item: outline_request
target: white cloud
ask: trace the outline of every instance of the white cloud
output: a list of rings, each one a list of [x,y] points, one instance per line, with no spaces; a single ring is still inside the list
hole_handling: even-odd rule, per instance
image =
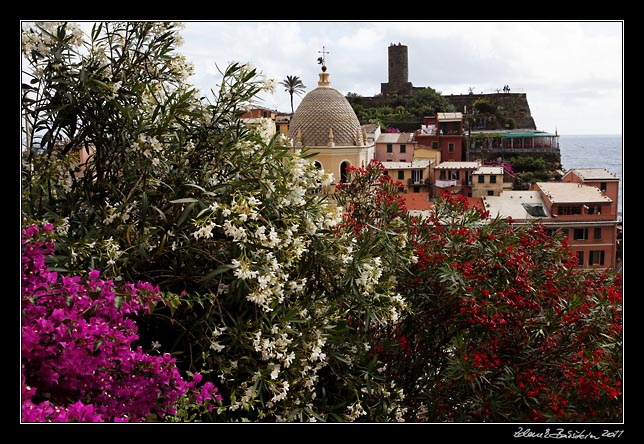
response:
[[[209,88],[215,88],[220,78],[216,65],[223,68],[231,61],[249,62],[270,78],[280,81],[288,75],[298,75],[309,91],[316,89],[320,68],[317,61],[323,46],[329,53],[326,57],[332,86],[344,94],[352,92],[367,96],[380,93],[380,84],[388,81],[387,54],[389,44],[400,42],[408,47],[409,79],[415,86],[429,86],[445,94],[465,94],[471,86],[475,92],[492,92],[508,84],[513,92],[526,92],[538,129],[553,130],[556,124],[560,132],[572,134],[621,133],[623,114],[623,22],[535,21],[509,22],[475,21],[471,22],[421,21],[269,21],[254,22],[234,21],[186,22],[181,34],[185,42],[179,49],[195,66],[194,84],[208,95]],[[264,105],[283,111],[290,110],[290,96],[279,85],[274,94],[265,97]],[[302,97],[294,97],[296,107]]]

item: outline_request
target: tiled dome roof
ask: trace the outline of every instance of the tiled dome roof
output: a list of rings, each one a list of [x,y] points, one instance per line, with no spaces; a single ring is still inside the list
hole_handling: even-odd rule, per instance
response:
[[[329,146],[330,129],[332,129],[333,142],[335,146],[362,146],[362,135],[361,126],[357,117],[347,99],[338,91],[327,86],[321,86],[307,93],[294,113],[289,125],[289,136],[296,144],[298,140],[298,130],[300,130],[302,146]]]

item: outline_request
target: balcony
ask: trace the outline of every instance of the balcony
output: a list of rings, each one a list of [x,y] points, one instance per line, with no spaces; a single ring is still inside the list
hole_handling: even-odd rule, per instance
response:
[[[459,185],[457,180],[436,180],[435,182],[435,186],[441,188],[447,188]]]

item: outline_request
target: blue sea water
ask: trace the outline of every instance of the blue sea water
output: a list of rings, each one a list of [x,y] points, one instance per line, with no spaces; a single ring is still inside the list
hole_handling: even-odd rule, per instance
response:
[[[567,170],[574,168],[604,168],[616,174],[620,180],[620,185],[618,203],[618,212],[623,215],[623,147],[621,135],[560,135],[559,145],[560,149],[562,167]]]

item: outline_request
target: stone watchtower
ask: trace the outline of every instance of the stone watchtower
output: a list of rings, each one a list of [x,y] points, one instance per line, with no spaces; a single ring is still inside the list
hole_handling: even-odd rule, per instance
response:
[[[381,95],[413,95],[413,89],[412,83],[408,81],[408,47],[399,43],[397,44],[391,44],[388,48],[388,83],[381,83]]]

